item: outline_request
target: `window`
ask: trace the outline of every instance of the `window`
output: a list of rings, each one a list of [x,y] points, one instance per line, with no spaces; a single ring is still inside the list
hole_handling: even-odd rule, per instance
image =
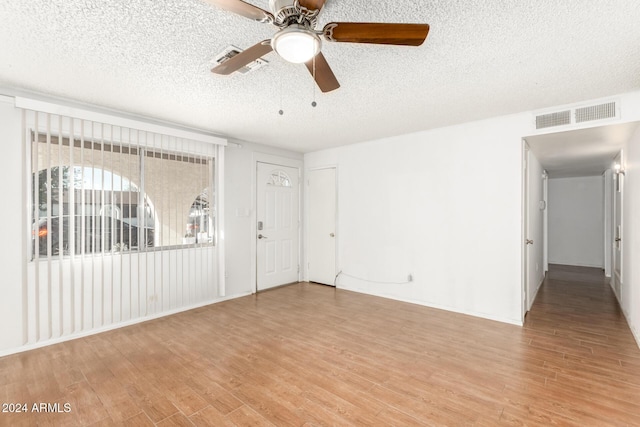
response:
[[[269,182],[266,184],[269,185],[283,187],[292,187],[291,181],[288,175],[283,171],[276,171],[271,174]]]
[[[92,122],[78,130],[70,118],[67,125],[60,123],[58,129],[72,128],[82,136],[60,136],[51,131],[51,123],[47,123],[48,131],[31,132],[31,198],[32,232],[31,259],[43,257],[155,250],[190,245],[213,245],[215,241],[215,197],[214,176],[215,158],[211,156],[187,154],[179,151],[184,142],[166,136],[96,124]]]

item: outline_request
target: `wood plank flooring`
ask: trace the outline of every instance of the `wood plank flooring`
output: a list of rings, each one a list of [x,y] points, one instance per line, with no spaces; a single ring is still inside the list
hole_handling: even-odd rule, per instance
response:
[[[48,403],[69,404],[71,412],[0,413],[1,426],[65,425],[190,426],[322,426],[377,425],[514,426],[528,425],[609,426],[640,426],[640,352],[611,291],[599,269],[553,266],[523,328],[447,312],[306,283],[292,285],[129,327],[0,359],[0,402],[7,403]]]

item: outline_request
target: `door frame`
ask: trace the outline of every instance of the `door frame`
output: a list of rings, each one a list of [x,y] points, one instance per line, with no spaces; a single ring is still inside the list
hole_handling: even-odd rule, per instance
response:
[[[334,169],[335,186],[334,190],[335,198],[335,216],[334,220],[335,228],[335,266],[336,274],[340,271],[339,264],[339,246],[338,241],[340,237],[339,222],[339,196],[338,192],[339,174],[338,164],[330,164],[311,168],[310,168],[305,171],[305,177],[304,181],[306,190],[309,186],[309,176],[311,172],[321,170],[330,169]],[[308,237],[309,236],[309,224],[310,206],[309,204],[310,194],[305,192],[306,196],[304,206],[305,207],[304,216],[305,220],[303,225],[304,235]],[[304,274],[304,280],[309,282],[309,255],[308,238],[305,241],[305,256],[303,264]],[[337,288],[337,283],[332,284]]]
[[[549,270],[548,251],[548,226],[549,222],[548,211],[548,194],[549,176],[547,171],[543,168],[543,174],[542,178],[543,182],[542,186],[542,191],[544,207],[542,218],[543,223],[542,225],[543,229],[542,233],[543,241],[542,243],[543,247],[543,276],[545,277]]]
[[[625,159],[624,150],[621,150],[614,159],[612,165],[619,164],[623,172],[617,173],[613,169],[612,190],[612,223],[611,246],[611,277],[610,284],[615,295],[619,302],[621,301],[622,289],[624,285],[624,239],[625,235],[624,218],[624,203],[625,181]],[[618,210],[616,199],[620,197],[620,225],[619,223],[620,231],[619,235],[622,240],[620,242],[620,250],[615,249],[617,245],[615,239],[618,234],[616,229],[617,225]],[[617,275],[616,272],[616,264],[618,260],[620,267]]]
[[[529,199],[530,195],[529,174],[529,155],[530,149],[525,139],[523,137],[521,147],[522,193],[522,204],[521,208],[522,218],[521,241],[521,270],[522,275],[521,282],[521,320],[523,325],[528,311],[528,285],[529,277],[528,270],[529,266],[528,257],[528,244],[526,243],[529,233]]]
[[[284,166],[298,169],[298,219],[299,223],[298,232],[298,261],[301,265],[302,270],[303,249],[303,237],[302,232],[303,228],[302,215],[303,198],[304,194],[302,185],[304,177],[303,161],[286,157],[264,153],[254,152],[252,157],[251,180],[251,186],[252,190],[251,199],[251,235],[252,237],[250,257],[251,261],[251,267],[252,293],[257,293],[257,234],[257,173],[258,163],[265,163],[280,166]],[[297,272],[299,282],[301,279],[302,271]]]
[[[612,167],[603,173],[604,187],[604,239],[603,243],[604,249],[604,268],[605,276],[611,282],[613,275],[613,246],[614,240],[613,236],[615,217],[614,219],[615,191],[615,174]]]

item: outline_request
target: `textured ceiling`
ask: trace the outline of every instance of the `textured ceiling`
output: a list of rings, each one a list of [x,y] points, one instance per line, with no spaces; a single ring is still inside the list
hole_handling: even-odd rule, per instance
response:
[[[484,118],[569,103],[630,91],[640,87],[640,3],[636,0],[543,0],[535,1],[497,0],[402,0],[378,2],[359,0],[328,0],[319,18],[319,27],[331,21],[414,22],[431,24],[430,34],[421,48],[324,43],[323,52],[343,87],[327,94],[317,91],[305,66],[286,63],[274,53],[265,56],[270,65],[247,75],[217,76],[209,72],[211,59],[231,43],[243,49],[271,36],[276,27],[258,23],[196,0],[4,0],[0,2],[0,87],[10,90],[34,92],[168,121],[213,132],[221,136],[278,146],[304,152]],[[252,4],[267,9],[267,0],[249,0]]]

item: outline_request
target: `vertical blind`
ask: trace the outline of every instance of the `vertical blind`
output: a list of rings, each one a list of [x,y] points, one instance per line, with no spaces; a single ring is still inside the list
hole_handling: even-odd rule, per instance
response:
[[[29,216],[25,238],[29,240],[24,260],[27,264],[26,293],[27,324],[26,341],[32,343],[93,330],[210,301],[218,296],[216,265],[216,244],[218,236],[216,161],[219,147],[211,144],[149,131],[38,111],[23,109],[23,141],[26,151],[27,200]]]

